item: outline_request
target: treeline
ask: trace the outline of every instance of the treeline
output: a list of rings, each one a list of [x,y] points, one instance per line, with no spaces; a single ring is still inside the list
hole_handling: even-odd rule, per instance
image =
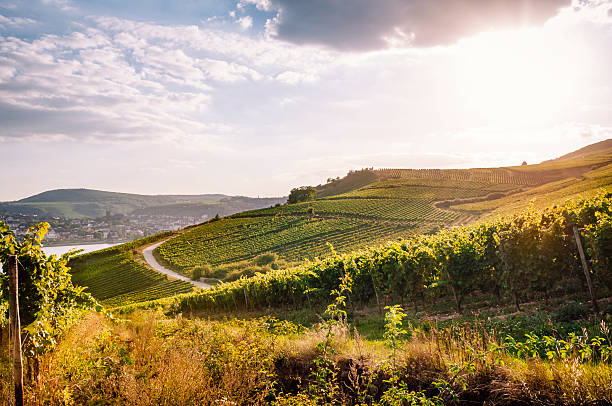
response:
[[[334,254],[323,260],[317,260],[295,268],[273,271],[221,285],[177,298],[175,305],[178,311],[213,309],[252,308],[274,306],[305,306],[327,301],[331,290],[337,288],[339,278],[346,273],[350,273],[355,283],[349,300],[354,304],[363,304],[372,302],[425,304],[451,295],[459,312],[467,295],[478,292],[491,298],[491,304],[498,304],[505,300],[511,299],[519,311],[522,300],[545,299],[553,296],[587,290],[573,230],[575,225],[579,230],[596,292],[612,287],[612,194],[608,193],[589,199],[542,211],[531,210],[521,215],[488,223],[446,230],[431,236],[417,236],[372,249],[341,255]]]

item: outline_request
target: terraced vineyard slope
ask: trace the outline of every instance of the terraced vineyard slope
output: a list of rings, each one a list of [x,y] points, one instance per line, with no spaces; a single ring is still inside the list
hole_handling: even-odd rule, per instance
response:
[[[87,291],[107,307],[112,307],[125,305],[162,298],[192,291],[194,286],[188,282],[177,280],[171,280],[142,263],[135,260],[133,251],[140,246],[149,244],[167,236],[164,233],[156,236],[143,239],[76,257],[70,262],[73,282],[77,285],[87,287]]]
[[[229,280],[293,266],[304,260],[327,257],[331,252],[329,244],[340,254],[381,245],[389,241],[421,234],[432,234],[440,230],[522,211],[531,204],[540,208],[592,196],[603,190],[612,191],[612,143],[603,143],[552,161],[516,167],[445,170],[371,169],[353,172],[341,179],[330,179],[327,184],[317,186],[320,197],[312,201],[248,211],[187,228],[174,234],[160,235],[80,257],[72,262],[74,282],[87,287],[95,296],[109,306],[123,305],[193,290],[188,282],[170,281],[150,268],[141,260],[138,250],[150,243],[172,237],[153,252],[157,260],[165,266],[187,276]]]
[[[612,184],[612,143],[604,142],[561,158],[534,165],[497,168],[455,169],[367,169],[350,172],[345,178],[329,179],[327,184],[317,186],[318,198],[312,201],[244,212],[198,226],[163,244],[156,251],[157,258],[170,268],[188,275],[193,267],[205,265],[213,267],[250,259],[267,252],[276,253],[282,260],[297,261],[324,256],[330,253],[328,242],[340,253],[380,244],[389,240],[416,234],[429,234],[445,228],[469,223],[481,218],[515,213],[525,209],[533,197],[538,197],[538,204],[545,207],[567,197],[587,197]]]
[[[547,161],[540,164],[513,168],[531,176],[535,176],[547,181],[536,186],[511,195],[475,202],[457,201],[448,206],[454,210],[479,216],[484,219],[489,219],[516,214],[526,209],[532,204],[536,209],[541,209],[555,205],[559,206],[568,202],[591,197],[603,191],[612,192],[612,140],[607,140],[586,147],[554,160]]]

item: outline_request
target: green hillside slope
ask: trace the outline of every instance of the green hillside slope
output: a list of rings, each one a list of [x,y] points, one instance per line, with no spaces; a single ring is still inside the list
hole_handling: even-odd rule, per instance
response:
[[[172,269],[188,274],[191,267],[207,264],[214,266],[239,261],[249,260],[265,252],[273,252],[283,260],[296,261],[329,254],[328,242],[339,252],[345,252],[378,244],[382,242],[415,234],[428,234],[447,227],[470,223],[481,218],[488,218],[515,213],[525,209],[535,197],[540,208],[570,199],[591,196],[602,189],[609,190],[612,180],[612,146],[607,141],[586,148],[571,155],[538,164],[513,167],[439,170],[441,169],[366,169],[349,173],[344,179],[330,179],[326,185],[317,187],[319,194],[317,200],[239,213],[217,222],[208,222],[160,246],[155,254]]]
[[[165,276],[153,270],[146,265],[135,260],[133,251],[138,247],[152,243],[166,237],[171,233],[164,233],[154,236],[75,257],[70,262],[73,284],[86,287],[89,292],[104,305],[110,307],[125,305],[162,298],[192,291],[194,287],[188,282],[177,280],[170,280]]]
[[[590,197],[600,192],[612,191],[612,143],[610,139],[584,148],[555,160],[547,161],[537,165],[522,167],[524,172],[544,174],[551,173],[556,174],[556,178],[548,178],[549,182],[540,185],[511,195],[479,202],[457,202],[450,206],[454,210],[478,215],[484,219],[488,219],[515,214],[526,209],[532,205],[536,208],[540,209],[556,205],[561,205],[568,202]]]
[[[238,196],[228,196],[220,194],[185,195],[143,195],[102,191],[86,189],[58,189],[44,192],[15,202],[0,203],[0,211],[28,214],[37,214],[43,217],[57,216],[67,218],[95,218],[104,216],[109,209],[113,214],[130,214],[172,216],[176,217],[185,216],[195,216],[199,217],[203,215],[214,216],[215,214],[226,215],[255,208],[265,207],[284,202],[286,198],[253,198]]]

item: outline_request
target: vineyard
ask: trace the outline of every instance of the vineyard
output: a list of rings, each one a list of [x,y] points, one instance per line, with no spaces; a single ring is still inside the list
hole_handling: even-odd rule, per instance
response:
[[[609,164],[584,173],[578,178],[572,177],[550,183],[505,197],[481,202],[453,205],[452,208],[459,211],[481,213],[491,212],[485,217],[490,219],[505,215],[510,215],[525,210],[531,205],[537,208],[541,209],[555,205],[562,205],[568,201],[590,197],[605,191],[612,191],[612,165]]]
[[[377,222],[351,218],[328,219],[287,216],[269,217],[256,217],[232,218],[211,222],[186,232],[158,247],[158,255],[174,269],[185,272],[194,266],[203,264],[218,265],[246,260],[267,252],[273,252],[289,262],[326,256],[330,253],[328,242],[341,251],[348,251],[366,246],[371,243],[380,243],[406,234],[421,231],[409,223]]]
[[[143,239],[130,243],[124,244],[74,258],[70,263],[73,282],[77,285],[87,287],[88,292],[107,307],[113,307],[162,298],[192,291],[193,287],[190,283],[178,280],[169,280],[163,275],[136,261],[131,250],[140,244],[145,244],[152,239]]]
[[[485,168],[481,169],[452,169],[448,170],[440,169],[380,169],[375,171],[379,177],[385,179],[389,178],[394,179],[431,179],[455,181],[469,181],[490,184],[500,184],[523,185],[528,186],[540,184],[544,182],[541,176],[536,173],[527,173],[522,171],[505,168]]]
[[[324,217],[348,217],[379,220],[419,221],[444,223],[451,222],[458,217],[457,213],[440,210],[432,206],[435,199],[419,198],[405,198],[401,199],[387,198],[337,198],[333,199],[322,199],[311,202],[288,205],[280,209],[276,208],[272,211],[268,209],[238,214],[234,217],[272,215],[307,216],[310,208],[314,209],[314,214]]]
[[[463,240],[450,228],[478,220],[490,235],[479,247],[494,247],[492,226],[500,215],[510,216],[533,207],[539,209],[589,197],[612,188],[612,167],[607,149],[534,165],[506,168],[441,170],[379,170],[367,169],[351,172],[343,179],[328,179],[328,184],[316,188],[323,194],[315,200],[243,212],[183,230],[153,251],[159,262],[189,277],[193,276],[195,268],[202,277],[231,281],[242,276],[252,276],[258,272],[267,273],[271,268],[258,266],[252,261],[260,255],[274,254],[279,262],[293,264],[327,257],[331,254],[330,243],[336,253],[345,254],[405,238],[411,251],[416,243],[432,252],[443,249],[431,241],[440,241],[441,235],[452,235],[453,244]],[[85,256],[73,261],[74,281],[85,286],[99,299],[109,306],[124,305],[190,291],[188,284],[167,280],[136,260],[132,251],[143,245],[173,235],[165,234]],[[448,290],[453,284],[447,280],[445,289],[425,289],[418,301],[434,300],[430,296],[436,291],[459,298],[462,292]],[[275,271],[269,275],[260,275],[241,283],[265,283],[283,271],[292,275],[293,270],[271,270]],[[395,275],[380,276],[382,298],[392,294],[383,288]],[[315,286],[310,298],[315,300],[316,292],[329,290],[331,286]],[[442,265],[436,256],[429,265],[429,269]],[[306,298],[300,293],[294,300],[301,304]],[[359,295],[371,300],[373,290]],[[416,237],[440,232],[439,237]],[[556,284],[566,278],[564,274],[553,280]],[[435,284],[423,280],[416,284]],[[291,290],[296,292],[305,287],[301,286]],[[272,295],[265,300],[274,300]]]
[[[314,200],[239,213],[217,222],[207,222],[158,247],[156,254],[160,261],[176,271],[189,275],[190,268],[207,264],[213,266],[250,260],[261,253],[271,252],[288,261],[312,260],[329,254],[328,242],[340,253],[376,245],[402,237],[436,232],[442,229],[471,222],[489,212],[489,218],[494,218],[501,214],[510,215],[526,209],[532,197],[538,197],[538,209],[562,202],[552,197],[589,191],[586,197],[598,194],[598,186],[611,184],[610,168],[603,165],[610,160],[606,154],[591,155],[588,160],[581,158],[508,168],[466,169],[439,170],[435,169],[367,169],[351,172],[343,179],[330,179],[327,185],[317,187],[324,195]]]
[[[427,303],[443,297],[451,297],[459,312],[466,297],[476,292],[490,298],[492,305],[510,299],[519,311],[521,301],[538,299],[580,291],[587,292],[572,229],[573,225],[584,230],[583,235],[596,288],[608,295],[612,280],[612,195],[608,194],[546,211],[531,211],[505,220],[448,230],[432,236],[417,236],[377,248],[340,255],[335,255],[290,269],[278,270],[214,287],[179,298],[176,305],[181,310],[210,309],[231,309],[239,305],[246,308],[277,306],[306,306],[327,298],[330,291],[337,288],[339,277],[349,273],[354,282],[350,300],[354,303],[368,303],[379,297],[391,303]]]
[[[458,221],[461,217],[460,213],[436,208],[433,203],[442,199],[480,196],[502,191],[515,190],[515,185],[487,185],[477,182],[446,181],[440,180],[392,180],[376,182],[351,192],[307,202],[243,212],[218,221],[209,222],[190,230],[160,246],[156,252],[160,260],[173,269],[186,274],[194,266],[209,264],[213,266],[247,260],[266,252],[273,252],[284,260],[296,261],[329,255],[328,242],[339,252],[345,252],[383,243],[397,238],[417,234],[434,232]]]
[[[510,184],[498,184],[468,181],[458,181],[434,179],[386,179],[378,182],[350,192],[345,194],[340,197],[332,197],[329,199],[338,198],[371,198],[404,199],[418,198],[436,200],[466,198],[482,196],[493,193],[515,191],[520,190],[520,187]]]

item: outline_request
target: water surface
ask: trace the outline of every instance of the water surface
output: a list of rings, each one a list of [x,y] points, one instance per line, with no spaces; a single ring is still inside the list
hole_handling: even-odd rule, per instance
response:
[[[56,246],[48,246],[43,247],[43,251],[48,255],[54,254],[59,256],[65,253],[74,248],[79,249],[83,249],[82,253],[86,253],[106,248],[111,247],[118,244],[97,243],[99,244],[74,245]]]

